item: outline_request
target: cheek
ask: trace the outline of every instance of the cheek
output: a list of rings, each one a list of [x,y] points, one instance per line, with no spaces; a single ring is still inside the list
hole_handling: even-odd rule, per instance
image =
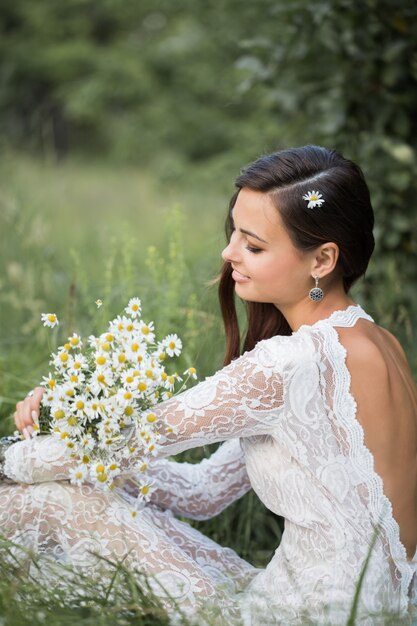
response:
[[[282,283],[282,281],[293,281],[303,277],[305,273],[303,264],[301,263],[299,257],[290,252],[277,255],[272,259],[266,260],[259,264],[258,267],[259,274],[263,276],[265,280],[270,284],[278,283]]]

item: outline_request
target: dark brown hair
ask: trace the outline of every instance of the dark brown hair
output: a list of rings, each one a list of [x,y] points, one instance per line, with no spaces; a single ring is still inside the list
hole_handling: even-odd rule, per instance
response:
[[[354,282],[365,273],[374,248],[373,228],[374,218],[369,192],[364,176],[359,166],[332,150],[317,146],[308,146],[285,150],[261,157],[241,171],[235,182],[237,189],[231,199],[226,224],[226,233],[228,242],[234,229],[231,214],[240,190],[244,188],[269,194],[279,212],[288,233],[296,247],[301,250],[311,250],[326,242],[336,242],[340,251],[337,267],[341,275],[346,294]],[[258,341],[278,334],[287,336],[293,332],[282,313],[271,303],[247,302],[247,330],[243,345],[243,351],[252,349]],[[222,267],[219,284],[219,299],[226,335],[226,347],[225,364],[240,355],[241,342],[235,300],[234,282],[230,263],[225,262]],[[303,195],[312,190],[319,190],[326,200],[322,205],[309,211]]]

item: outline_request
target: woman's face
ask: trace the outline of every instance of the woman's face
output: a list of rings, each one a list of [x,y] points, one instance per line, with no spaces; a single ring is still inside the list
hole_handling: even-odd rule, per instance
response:
[[[279,308],[293,306],[306,299],[313,284],[311,271],[314,263],[315,251],[302,252],[294,246],[283,224],[278,211],[268,194],[243,188],[239,193],[232,213],[234,228],[229,245],[222,252],[223,259],[231,264],[234,270],[232,275],[235,282],[235,289],[238,296],[247,301],[272,303]]]

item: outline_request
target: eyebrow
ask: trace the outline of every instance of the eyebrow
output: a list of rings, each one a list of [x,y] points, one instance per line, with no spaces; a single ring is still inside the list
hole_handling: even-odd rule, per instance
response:
[[[260,237],[254,233],[245,229],[240,228],[239,231],[244,234],[248,235],[266,244],[268,244],[268,242]]]

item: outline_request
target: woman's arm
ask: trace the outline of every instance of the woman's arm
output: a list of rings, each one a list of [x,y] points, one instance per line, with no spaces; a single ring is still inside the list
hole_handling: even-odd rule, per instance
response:
[[[246,470],[245,458],[239,440],[234,439],[223,444],[208,458],[198,463],[177,462],[166,459],[162,459],[153,461],[147,473],[152,483],[151,502],[165,509],[169,509],[176,514],[193,519],[203,520],[213,517],[219,513],[250,490],[251,486]],[[123,486],[133,493],[137,492],[137,486],[134,480],[127,478]]]
[[[255,348],[196,386],[154,407],[154,412],[159,420],[161,436],[158,457],[170,456],[190,448],[241,437],[247,437],[268,434],[277,428],[284,411],[284,397],[288,378],[306,357],[306,350],[299,337],[279,337],[259,342]],[[68,478],[70,469],[75,461],[68,460],[60,441],[46,437],[17,443],[6,452],[6,473],[17,482],[36,482]],[[141,457],[140,432],[133,432],[129,444],[137,449],[137,459],[134,454],[124,463],[124,471],[132,473]],[[51,442],[51,461],[48,442]],[[57,457],[62,450],[60,462]]]

